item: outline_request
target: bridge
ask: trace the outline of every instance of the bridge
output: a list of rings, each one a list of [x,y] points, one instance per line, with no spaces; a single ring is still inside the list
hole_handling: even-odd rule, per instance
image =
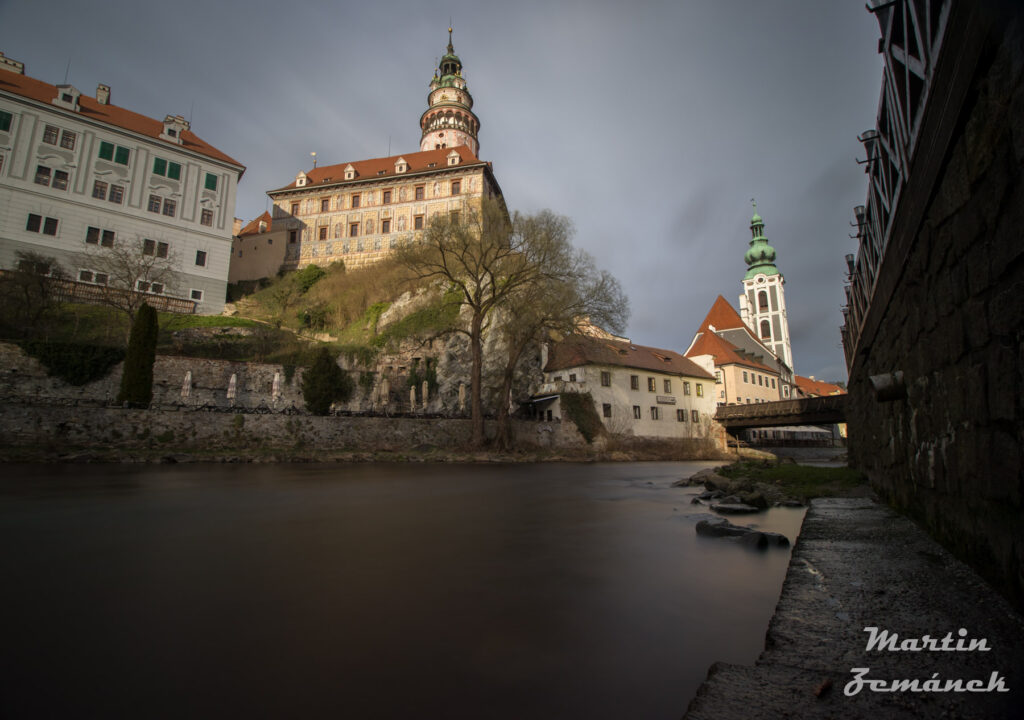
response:
[[[848,394],[794,399],[764,403],[721,406],[716,409],[715,420],[729,431],[763,427],[802,425],[826,425],[845,422]]]

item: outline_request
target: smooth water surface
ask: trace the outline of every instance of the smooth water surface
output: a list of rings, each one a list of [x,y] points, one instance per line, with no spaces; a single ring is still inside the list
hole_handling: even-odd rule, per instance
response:
[[[706,463],[641,463],[585,465],[379,465],[3,466],[0,470],[0,576],[2,580],[0,717],[491,718],[679,718],[714,660],[752,664],[758,654],[786,572],[789,550],[752,551],[726,540],[697,538],[693,525],[709,509],[689,503],[696,489],[669,487]],[[795,538],[804,511],[779,508],[742,520]]]

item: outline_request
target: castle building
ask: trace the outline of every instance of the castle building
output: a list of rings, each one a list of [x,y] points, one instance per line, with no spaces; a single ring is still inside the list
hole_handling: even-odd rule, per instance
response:
[[[421,139],[419,151],[382,158],[344,162],[299,172],[292,183],[267,193],[273,202],[272,224],[275,231],[283,231],[285,239],[284,267],[295,268],[312,264],[327,265],[340,259],[349,268],[369,265],[380,260],[402,244],[419,238],[431,219],[440,213],[460,213],[479,206],[482,198],[502,196],[490,163],[479,160],[479,121],[472,110],[473,102],[463,75],[461,60],[454,53],[449,27],[449,45],[429,85],[428,108],[420,117]]]
[[[101,84],[92,98],[68,84],[54,85],[24,75],[24,64],[0,55],[0,268],[14,268],[21,253],[33,253],[55,259],[81,290],[105,292],[117,282],[105,268],[106,260],[123,250],[151,256],[153,263],[168,263],[175,279],[156,283],[139,276],[126,291],[148,293],[156,307],[204,313],[220,313],[224,304],[230,256],[237,185],[245,167],[192,133],[190,122],[178,115],[156,120],[111,104],[111,88]]]
[[[765,238],[763,219],[756,213],[756,204],[750,227],[752,238],[744,258],[748,266],[743,282],[744,293],[739,297],[740,317],[762,343],[766,346],[789,368],[793,368],[793,359],[789,332],[784,290],[785,278],[775,265],[776,251]]]

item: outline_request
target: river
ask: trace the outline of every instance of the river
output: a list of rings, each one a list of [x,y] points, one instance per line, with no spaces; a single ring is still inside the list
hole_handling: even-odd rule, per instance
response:
[[[0,575],[2,579],[0,717],[217,718],[680,718],[713,661],[752,663],[758,655],[787,569],[789,549],[750,550],[726,540],[698,538],[693,527],[704,508],[689,503],[694,489],[669,486],[709,463],[503,465],[389,464],[341,465],[4,466],[0,483]],[[776,508],[746,521],[795,539],[804,510]]]

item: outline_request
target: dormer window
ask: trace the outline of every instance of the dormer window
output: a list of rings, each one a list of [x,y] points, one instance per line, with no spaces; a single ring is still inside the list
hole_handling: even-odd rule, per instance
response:
[[[448,165],[450,166],[459,165],[461,158],[458,152],[453,150],[447,155]]]
[[[307,183],[307,176],[304,172],[300,171],[296,177],[295,183],[297,187],[304,187]]]
[[[75,111],[79,111],[79,100],[80,92],[71,85],[57,85],[57,96],[52,100],[52,104]]]
[[[182,143],[182,133],[190,128],[190,123],[181,116],[173,116],[167,115],[163,122],[163,130],[159,138],[181,145]]]
[[[385,175],[386,171],[382,169],[383,170],[378,170],[377,174],[378,176],[382,176]]]
[[[356,172],[354,167],[350,164],[346,166],[344,171],[345,175],[345,180],[353,180],[356,176]]]
[[[408,164],[403,158],[399,158],[399,159],[395,164],[395,172],[398,174],[404,173],[408,171]]]

